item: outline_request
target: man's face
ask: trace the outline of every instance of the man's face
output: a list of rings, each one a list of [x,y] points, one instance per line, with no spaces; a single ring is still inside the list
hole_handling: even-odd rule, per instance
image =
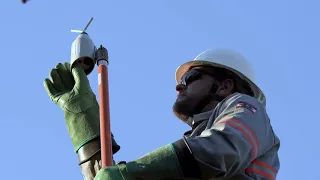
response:
[[[202,73],[198,71],[196,71],[200,69],[191,69],[182,76],[180,84],[176,86],[176,90],[178,94],[177,98],[173,106],[173,109],[174,113],[182,119],[185,119],[191,116],[195,113],[195,110],[201,101],[205,98],[207,98],[210,93],[214,81],[213,77]]]

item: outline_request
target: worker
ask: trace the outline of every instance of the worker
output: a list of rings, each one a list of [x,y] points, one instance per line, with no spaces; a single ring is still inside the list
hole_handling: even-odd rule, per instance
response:
[[[257,84],[251,66],[245,58],[236,52],[228,49],[216,49],[204,51],[193,60],[185,63],[177,68],[175,77],[177,84],[176,89],[178,95],[173,107],[174,114],[181,120],[190,126],[190,130],[184,133],[181,138],[176,141],[163,146],[133,161],[116,163],[112,166],[101,168],[99,136],[99,124],[98,105],[92,92],[86,75],[80,67],[70,70],[70,66],[60,64],[50,72],[51,79],[45,79],[45,87],[52,101],[58,104],[64,111],[69,131],[75,150],[78,154],[82,173],[86,179],[105,180],[127,180],[140,179],[144,180],[161,179],[191,179],[198,180],[202,179],[263,180],[275,180],[280,167],[278,153],[280,142],[273,129],[266,111],[266,99],[264,94]],[[113,138],[113,150],[115,154],[120,148]]]

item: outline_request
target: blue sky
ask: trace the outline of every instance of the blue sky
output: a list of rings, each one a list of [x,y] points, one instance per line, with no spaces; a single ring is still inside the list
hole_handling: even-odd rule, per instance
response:
[[[0,166],[1,179],[24,179],[28,180],[43,179],[51,180],[60,179],[82,179],[82,177],[63,117],[63,112],[58,106],[51,102],[43,86],[43,80],[48,76],[50,69],[60,62],[69,61],[71,44],[78,34],[70,33],[70,29],[82,29],[91,17],[95,18],[87,31],[97,46],[101,44],[108,48],[110,57],[109,78],[112,131],[122,148],[116,156],[116,160],[133,160],[150,151],[181,138],[188,127],[172,114],[171,107],[176,97],[174,75],[176,69],[180,64],[193,58],[199,53],[210,48],[230,48],[239,52],[252,62],[256,72],[259,85],[267,95],[267,110],[275,131],[281,140],[280,156],[281,167],[277,180],[315,180],[320,179],[318,168],[320,146],[317,135],[320,119],[317,114],[320,97],[318,76],[320,40],[319,9],[320,2],[307,0],[293,1],[286,0],[278,1],[219,1],[215,0],[189,1],[176,0],[148,1],[106,1],[98,0],[86,1],[76,0],[60,1],[56,0],[32,1],[24,5],[18,0],[0,1],[1,64],[0,79],[2,84],[0,89],[1,101],[0,136],[2,140],[0,151],[2,158]],[[93,91],[97,94],[97,67],[89,76]]]

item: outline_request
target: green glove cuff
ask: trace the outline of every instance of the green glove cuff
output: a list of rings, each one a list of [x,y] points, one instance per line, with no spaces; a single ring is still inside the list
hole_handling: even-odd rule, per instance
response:
[[[172,144],[167,144],[169,145],[164,146],[153,151],[134,161],[129,162],[124,166],[119,165],[119,169],[124,177],[129,176],[134,178],[139,177],[148,179],[163,178],[167,178],[182,177],[182,172],[180,166],[179,161],[174,148]]]
[[[87,105],[77,106],[80,108],[72,109],[73,110],[67,109],[66,108],[64,112],[68,130],[70,136],[74,147],[74,151],[76,152],[85,144],[91,140],[99,136],[100,135],[99,112],[99,106],[95,98],[95,96],[93,93],[87,95],[92,97],[90,98],[89,96],[86,100]],[[78,107],[76,106],[68,106],[71,107]],[[90,103],[90,107],[88,106]]]

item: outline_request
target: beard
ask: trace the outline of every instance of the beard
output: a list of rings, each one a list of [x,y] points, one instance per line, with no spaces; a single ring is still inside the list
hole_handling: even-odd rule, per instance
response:
[[[173,112],[178,118],[184,122],[187,122],[188,118],[191,117],[196,114],[200,113],[206,105],[210,103],[213,99],[212,100],[212,95],[208,94],[203,94],[199,96],[197,96],[192,98],[187,96],[182,96],[178,97],[173,105]]]
[[[182,97],[178,97],[177,99],[174,103],[172,108],[175,115],[176,116],[181,120],[184,122],[186,122],[187,121],[189,117],[193,116],[195,112],[194,111],[195,107],[194,106],[194,101],[186,96],[180,96]]]

